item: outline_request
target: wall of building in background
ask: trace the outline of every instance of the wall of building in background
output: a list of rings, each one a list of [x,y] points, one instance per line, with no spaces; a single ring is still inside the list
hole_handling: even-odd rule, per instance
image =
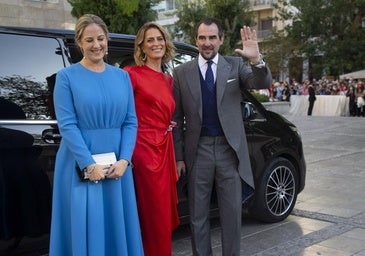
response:
[[[0,0],[0,25],[5,26],[23,26],[34,27],[51,28],[74,29],[76,19],[71,14],[71,5],[65,0]]]
[[[254,27],[258,33],[259,41],[272,35],[272,30],[274,27],[279,29],[283,29],[283,24],[272,19],[273,17],[277,16],[277,11],[274,7],[274,3],[277,0],[249,0],[251,9],[254,13]],[[158,23],[170,29],[170,33],[173,30],[174,23],[178,20],[175,14],[174,16],[174,12],[179,6],[179,2],[181,5],[181,0],[164,0],[158,5],[154,9],[158,11]],[[182,0],[188,2],[197,0]]]
[[[28,26],[33,27],[56,28],[74,29],[76,18],[72,17],[71,12],[72,6],[65,0],[0,0],[0,25],[5,26]],[[254,28],[258,31],[259,40],[271,35],[272,27],[283,27],[272,20],[272,17],[276,16],[276,11],[273,5],[274,0],[250,0],[250,5],[255,14],[255,24]],[[179,2],[175,0],[165,0],[155,7],[159,14],[157,22],[172,31],[177,18],[174,14]],[[183,0],[186,1],[195,1],[193,0]]]

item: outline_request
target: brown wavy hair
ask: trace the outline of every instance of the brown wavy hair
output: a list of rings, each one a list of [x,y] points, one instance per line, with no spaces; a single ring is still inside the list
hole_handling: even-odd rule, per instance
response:
[[[161,33],[165,41],[166,45],[166,50],[164,55],[162,59],[162,63],[167,63],[174,58],[175,54],[175,47],[169,34],[162,26],[156,23],[152,22],[147,22],[149,23],[146,23],[141,27],[137,33],[135,40],[134,49],[134,58],[136,65],[140,66],[145,64],[146,60],[146,56],[144,52],[142,50],[142,45],[145,38],[145,35],[146,31],[152,28],[158,29]]]

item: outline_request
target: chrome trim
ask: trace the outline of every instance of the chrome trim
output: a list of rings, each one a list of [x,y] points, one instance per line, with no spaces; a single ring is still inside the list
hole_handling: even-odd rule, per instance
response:
[[[55,120],[0,120],[0,126],[3,125],[57,125],[57,121]]]

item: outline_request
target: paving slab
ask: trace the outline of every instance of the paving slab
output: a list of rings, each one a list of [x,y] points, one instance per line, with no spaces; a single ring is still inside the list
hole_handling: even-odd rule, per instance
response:
[[[307,176],[305,189],[298,197],[296,206],[291,215],[285,220],[279,223],[269,224],[261,223],[249,218],[245,218],[242,225],[241,256],[315,256],[365,256],[365,170],[364,166],[365,152],[365,117],[336,117],[296,116],[284,115],[297,126],[302,136],[305,156],[307,164]],[[173,255],[180,255],[185,256],[192,255],[189,228],[186,224],[174,232]],[[213,220],[211,230],[213,255],[221,255],[220,228],[218,220]]]
[[[297,126],[302,136],[307,167],[307,173],[306,186],[303,192],[298,196],[297,203],[291,215],[284,221],[271,224],[263,223],[247,217],[243,218],[241,237],[241,256],[365,256],[365,170],[364,166],[365,152],[365,117],[338,117],[294,116],[284,115]],[[173,234],[173,256],[192,256],[189,225],[181,225]],[[213,251],[214,256],[221,256],[220,225],[216,218],[211,224],[211,232]],[[16,255],[48,255],[45,248],[40,247],[39,251],[31,254],[21,253]],[[48,237],[34,238],[42,244]],[[22,243],[34,242],[32,238],[22,240]],[[0,249],[7,244],[0,243]]]

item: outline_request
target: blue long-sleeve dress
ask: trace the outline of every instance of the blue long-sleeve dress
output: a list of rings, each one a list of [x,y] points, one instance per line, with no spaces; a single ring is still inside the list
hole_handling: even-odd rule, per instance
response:
[[[124,71],[108,64],[102,73],[90,71],[78,63],[58,72],[55,85],[54,98],[55,109],[62,140],[57,154],[54,177],[53,200],[50,247],[50,255],[75,256],[90,255],[101,256],[124,255],[128,256],[143,255],[143,249],[141,238],[132,173],[130,166],[123,176],[117,180],[113,179],[106,179],[97,183],[80,181],[75,169],[77,165],[82,169],[94,162],[91,154],[115,152],[117,159],[131,160],[136,138],[137,121],[135,112],[132,88],[128,74]]]

